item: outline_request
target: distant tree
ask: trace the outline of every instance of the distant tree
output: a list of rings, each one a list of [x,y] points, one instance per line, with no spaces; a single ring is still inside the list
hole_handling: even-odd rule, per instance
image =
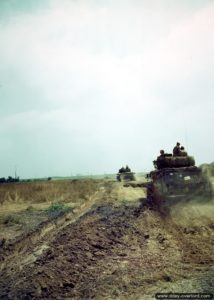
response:
[[[6,181],[7,180],[3,177],[4,178],[0,178],[0,183],[5,183]]]
[[[5,181],[9,183],[14,182],[19,182],[20,181],[19,177],[13,178],[12,176],[8,176],[7,180]]]
[[[8,176],[7,181],[8,182],[13,182],[13,180],[12,176]]]

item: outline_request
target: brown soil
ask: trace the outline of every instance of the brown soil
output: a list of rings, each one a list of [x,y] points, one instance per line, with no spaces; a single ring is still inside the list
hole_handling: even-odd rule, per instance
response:
[[[103,182],[98,192],[89,205],[75,218],[65,225],[61,224],[48,234],[35,240],[33,246],[29,241],[17,252],[13,252],[5,258],[1,266],[0,291],[0,299],[154,299],[155,293],[172,291],[177,292],[214,292],[214,267],[214,239],[213,202],[200,204],[194,202],[170,208],[170,211],[160,213],[147,207],[143,188],[137,187],[123,187],[121,183],[109,182]]]

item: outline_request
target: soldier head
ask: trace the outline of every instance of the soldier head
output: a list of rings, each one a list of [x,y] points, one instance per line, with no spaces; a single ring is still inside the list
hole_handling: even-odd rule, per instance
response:
[[[180,145],[180,143],[178,141],[176,145],[179,147]]]
[[[163,155],[164,155],[164,150],[160,150],[160,154]]]
[[[180,149],[182,150],[186,150],[185,149],[182,145]]]

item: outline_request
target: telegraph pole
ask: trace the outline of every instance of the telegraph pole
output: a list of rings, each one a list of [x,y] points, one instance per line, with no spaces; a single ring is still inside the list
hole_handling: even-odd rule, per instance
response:
[[[15,164],[15,179],[17,179],[17,168]]]

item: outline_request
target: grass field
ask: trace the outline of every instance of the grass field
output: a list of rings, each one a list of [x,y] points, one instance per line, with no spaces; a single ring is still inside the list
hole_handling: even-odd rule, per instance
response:
[[[90,200],[93,194],[97,191],[99,182],[98,180],[86,179],[80,180],[65,180],[24,182],[0,184],[0,222],[1,238],[12,239],[23,234],[24,232],[28,232],[33,229],[41,223],[47,220],[57,216],[57,214],[71,210],[76,211],[84,203]]]

